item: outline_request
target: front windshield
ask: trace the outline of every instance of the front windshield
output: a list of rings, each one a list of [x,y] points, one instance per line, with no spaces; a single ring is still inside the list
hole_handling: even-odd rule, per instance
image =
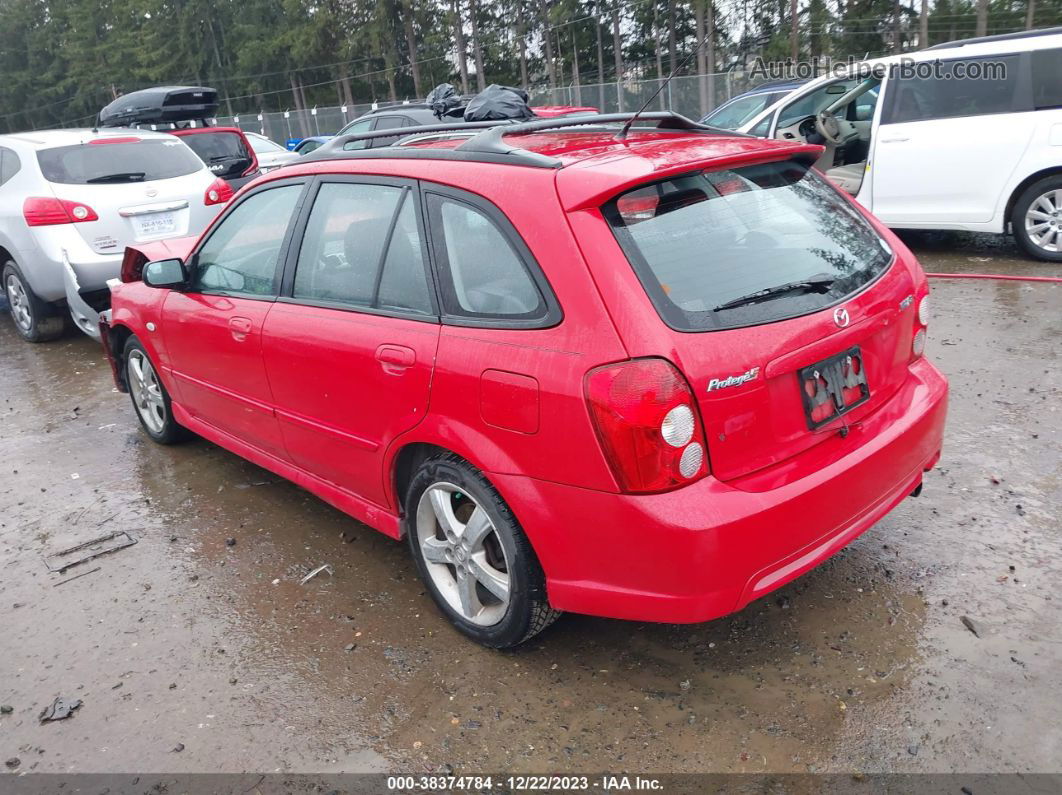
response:
[[[777,127],[781,128],[790,126],[808,117],[816,114],[828,107],[859,84],[858,80],[844,80],[829,83],[802,97],[784,108],[781,112]]]
[[[725,129],[736,130],[749,121],[764,109],[775,102],[783,93],[772,92],[757,94],[738,98],[718,108],[703,119],[701,123]]]

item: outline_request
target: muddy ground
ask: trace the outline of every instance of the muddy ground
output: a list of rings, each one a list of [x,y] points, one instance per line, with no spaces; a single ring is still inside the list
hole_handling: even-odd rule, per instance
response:
[[[556,771],[1060,771],[1062,767],[1062,590],[1062,286],[1041,283],[934,281],[930,354],[952,380],[952,399],[944,458],[923,489],[827,564],[729,618],[694,626],[650,625],[568,615],[521,651],[501,653],[476,647],[452,631],[425,595],[403,546],[379,536],[299,489],[202,440],[171,448],[155,446],[140,432],[127,396],[115,392],[98,345],[79,335],[36,347],[18,341],[6,315],[0,321],[0,701],[0,761],[18,759],[14,772],[245,771]],[[1062,275],[1062,268],[1023,260],[1009,245],[971,238],[912,237],[927,269]],[[116,529],[130,531],[139,543],[59,576],[46,569],[46,555]],[[59,695],[84,701],[71,719],[41,724],[37,715]],[[301,576],[325,562],[335,569],[300,586]],[[961,622],[973,618],[979,638]]]

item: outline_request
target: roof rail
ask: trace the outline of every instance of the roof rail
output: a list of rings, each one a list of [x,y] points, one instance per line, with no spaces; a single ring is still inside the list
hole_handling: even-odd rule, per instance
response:
[[[498,154],[512,154],[525,151],[505,144],[502,137],[507,135],[527,134],[544,130],[583,126],[594,126],[638,120],[657,121],[656,129],[719,134],[747,137],[740,133],[700,124],[682,115],[669,111],[655,111],[651,112],[574,115],[547,119],[539,119],[486,129],[458,147],[456,151]]]
[[[1062,27],[1056,27],[1024,31],[963,39],[931,46],[922,51],[930,51],[955,48],[971,45],[1012,40],[1018,40],[1043,36],[1062,34]]]
[[[574,127],[592,127],[635,120],[657,121],[656,129],[705,133],[741,137],[750,137],[733,131],[702,125],[684,116],[666,111],[637,113],[592,114],[538,119],[522,122],[512,119],[480,122],[455,122],[336,136],[318,149],[303,157],[304,161],[324,160],[339,157],[374,159],[384,158],[405,159],[419,158],[493,162],[544,168],[560,168],[561,162],[553,157],[504,143],[503,136]],[[470,138],[453,149],[410,147],[400,146],[409,139],[411,144],[434,133],[476,132]],[[348,150],[345,146],[351,142],[376,140],[382,138],[398,138],[394,145],[385,147]]]

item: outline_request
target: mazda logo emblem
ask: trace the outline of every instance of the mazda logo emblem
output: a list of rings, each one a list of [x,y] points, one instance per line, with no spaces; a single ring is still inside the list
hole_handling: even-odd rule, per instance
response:
[[[847,309],[838,307],[840,308],[835,309],[833,315],[834,320],[837,326],[843,328],[849,325],[850,319]]]

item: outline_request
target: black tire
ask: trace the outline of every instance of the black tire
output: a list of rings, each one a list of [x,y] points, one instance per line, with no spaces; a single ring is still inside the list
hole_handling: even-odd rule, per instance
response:
[[[410,549],[419,574],[436,604],[459,631],[485,646],[501,649],[517,646],[544,630],[560,616],[561,612],[550,607],[547,599],[544,574],[532,547],[509,507],[484,475],[460,457],[453,454],[441,454],[423,462],[414,474],[405,497],[405,530]],[[440,590],[429,571],[419,539],[417,527],[418,508],[427,489],[440,484],[450,484],[457,487],[485,511],[494,527],[488,538],[495,538],[501,549],[508,571],[509,593],[508,604],[499,620],[487,626],[470,621],[452,607]]]
[[[1054,221],[1058,231],[1053,244],[1058,250],[1050,251],[1038,244],[1030,235],[1026,227],[1026,215],[1036,201],[1052,191],[1062,191],[1062,174],[1056,174],[1037,181],[1020,194],[1013,207],[1010,220],[1013,234],[1017,243],[1027,255],[1035,259],[1052,262],[1062,262],[1062,214],[1055,216]],[[1055,203],[1056,211],[1062,212],[1062,205]]]
[[[137,337],[133,335],[126,340],[121,361],[123,377],[128,388],[136,416],[145,432],[156,443],[167,445],[173,444],[186,440],[192,434],[174,419],[170,397],[161,379],[157,375],[157,371],[146,350]],[[146,388],[142,389],[138,386],[136,377],[130,368],[135,360],[142,369],[145,362],[150,368],[161,402],[155,402],[149,409]],[[145,418],[145,414],[160,418],[155,427]],[[155,405],[159,410],[153,415]]]
[[[13,260],[8,260],[2,264],[2,282],[3,292],[9,303],[9,310],[15,329],[24,340],[31,343],[38,343],[57,339],[64,333],[66,325],[62,314],[57,314],[54,308],[37,297]]]

